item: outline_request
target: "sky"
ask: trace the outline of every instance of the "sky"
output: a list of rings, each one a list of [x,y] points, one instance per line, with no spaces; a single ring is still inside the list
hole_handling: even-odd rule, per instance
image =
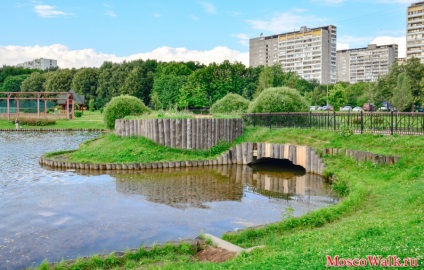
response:
[[[249,64],[249,39],[265,35],[270,35],[299,30],[302,25],[312,28],[333,24],[337,27],[337,48],[342,49],[366,47],[370,43],[381,45],[397,43],[399,47],[399,57],[405,57],[406,11],[408,5],[418,1],[400,0],[269,0],[265,1],[251,0],[150,0],[0,0],[0,66],[13,65],[38,58],[56,59],[60,68],[99,67],[105,61],[119,62],[140,59],[156,59],[160,61],[196,61],[206,64],[228,60]]]

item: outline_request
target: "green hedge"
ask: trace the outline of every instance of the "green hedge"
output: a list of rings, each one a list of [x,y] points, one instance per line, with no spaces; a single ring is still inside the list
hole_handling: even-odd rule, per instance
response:
[[[249,107],[250,101],[237,94],[229,93],[228,94],[214,104],[212,105],[211,110],[212,113],[245,113]]]
[[[250,105],[248,111],[250,113],[278,112],[304,112],[308,111],[309,106],[305,99],[300,94],[297,90],[291,88],[285,87],[266,88]]]
[[[114,129],[116,119],[121,119],[127,116],[132,115],[139,115],[150,112],[150,109],[139,99],[135,97],[127,95],[123,95],[121,96],[115,97],[106,105],[103,113],[104,117],[104,121],[108,129]]]
[[[37,126],[44,126],[55,125],[56,123],[56,121],[51,119],[45,119],[27,118],[20,118],[18,122],[19,122],[20,125]],[[12,120],[14,121],[11,121],[14,125],[15,121],[16,120]]]

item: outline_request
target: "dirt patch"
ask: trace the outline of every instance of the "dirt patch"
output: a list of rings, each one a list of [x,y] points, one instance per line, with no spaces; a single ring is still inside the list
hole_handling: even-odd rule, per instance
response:
[[[204,249],[197,253],[196,258],[200,261],[221,262],[223,262],[236,256],[236,252],[231,252],[227,250],[210,246],[205,246]]]

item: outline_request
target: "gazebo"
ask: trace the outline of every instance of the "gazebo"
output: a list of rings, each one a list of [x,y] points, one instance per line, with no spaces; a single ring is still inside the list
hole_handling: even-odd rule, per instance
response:
[[[72,88],[69,92],[0,92],[0,116],[5,116],[8,120],[21,117],[23,115],[31,118],[36,114],[37,119],[50,117],[71,119],[74,114],[74,108],[76,104],[82,106],[84,103],[84,96],[76,94]],[[61,105],[64,112],[57,115],[48,114],[48,103],[55,105]],[[21,104],[26,104],[27,108],[23,109]]]

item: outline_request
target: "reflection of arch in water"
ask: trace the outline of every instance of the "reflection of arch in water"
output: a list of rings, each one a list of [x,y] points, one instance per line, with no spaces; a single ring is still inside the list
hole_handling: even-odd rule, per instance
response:
[[[153,170],[146,170],[145,173],[131,174],[122,174],[114,175],[116,178],[116,188],[118,192],[130,194],[137,194],[144,195],[147,200],[168,205],[179,208],[195,207],[204,208],[203,203],[218,201],[240,201],[243,196],[243,187],[239,184],[217,173],[212,168],[204,167],[195,167],[197,168],[167,169],[164,173],[161,169]]]
[[[291,200],[295,196],[323,196],[328,197],[328,189],[323,178],[319,176],[311,174],[305,174],[301,176],[297,176],[293,173],[287,172],[255,172],[250,166],[236,165],[227,165],[225,166],[193,167],[189,168],[170,168],[145,170],[144,173],[137,172],[113,175],[116,179],[116,188],[118,192],[130,194],[137,194],[144,195],[147,200],[180,208],[195,207],[204,208],[204,203],[218,201],[240,201],[243,196],[243,191],[258,193],[268,197]]]
[[[298,171],[290,172],[282,172],[255,170],[248,166],[232,165],[227,166],[221,166],[217,168],[217,172],[230,178],[246,187],[246,191],[257,193],[270,197],[278,198],[291,199],[296,196],[301,197],[307,196],[314,197],[324,197],[333,196],[333,193],[323,177],[315,174],[305,173],[299,175]]]

